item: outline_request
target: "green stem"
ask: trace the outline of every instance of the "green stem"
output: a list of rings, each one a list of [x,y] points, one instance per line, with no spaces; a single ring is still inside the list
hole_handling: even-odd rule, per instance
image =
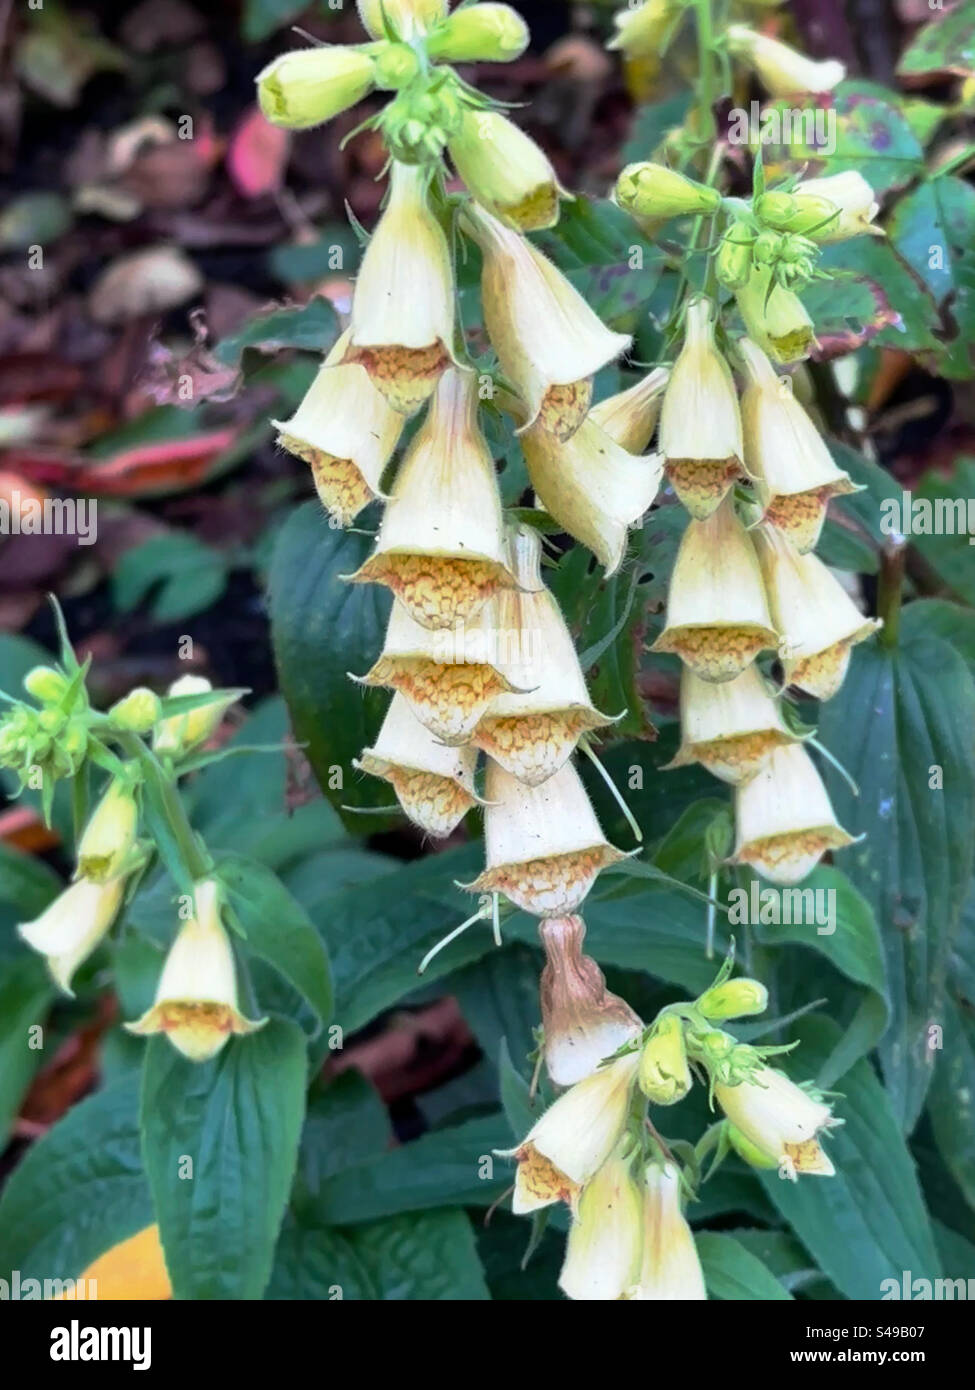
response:
[[[189,877],[195,883],[207,878],[212,871],[212,863],[202,849],[190,822],[175,782],[140,738],[130,733],[118,731],[114,735],[119,743],[142,770],[144,780],[146,776],[145,766],[148,761],[156,766],[148,771],[158,773],[154,779],[159,797],[159,806],[164,814]]]
[[[878,613],[885,624],[879,636],[881,643],[889,649],[896,647],[898,643],[903,586],[908,548],[906,540],[902,537],[895,537],[882,552],[878,594]]]
[[[712,0],[695,0],[699,66],[698,95],[702,142],[715,140],[716,130],[713,109],[715,96],[713,80],[714,28],[712,8]]]

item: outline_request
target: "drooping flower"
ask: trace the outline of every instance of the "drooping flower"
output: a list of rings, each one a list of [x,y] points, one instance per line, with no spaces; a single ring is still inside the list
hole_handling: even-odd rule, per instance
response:
[[[523,910],[540,917],[557,917],[574,913],[581,905],[602,869],[627,857],[606,841],[577,770],[569,762],[539,787],[529,787],[489,759],[484,790],[486,869],[467,889],[474,893],[499,892]]]
[[[643,1205],[641,1191],[633,1176],[633,1158],[624,1158],[618,1150],[583,1187],[569,1233],[559,1286],[568,1297],[577,1301],[608,1301],[622,1299],[638,1277],[643,1245]]]
[[[486,326],[503,371],[527,404],[527,427],[537,422],[560,441],[567,441],[581,425],[591,404],[593,375],[629,347],[630,337],[609,331],[563,274],[536,248],[521,235],[473,203],[465,209],[464,221],[483,252],[482,299]]]
[[[303,130],[322,124],[357,103],[373,89],[376,75],[374,63],[367,53],[345,45],[322,45],[282,54],[265,67],[256,79],[260,108],[266,119],[273,124],[290,129]]]
[[[846,76],[845,66],[836,59],[817,61],[809,58],[782,42],[738,24],[728,26],[726,36],[730,51],[747,62],[757,75],[768,93],[774,98],[782,98],[801,93],[819,94],[832,91]]]
[[[455,319],[453,273],[447,239],[428,202],[428,172],[421,166],[392,161],[389,200],[363,256],[353,301],[350,338],[344,360],[364,365],[376,387],[399,413],[410,415],[429,397],[452,358]]]
[[[693,1235],[681,1208],[681,1185],[678,1171],[674,1163],[652,1163],[646,1168],[643,1206],[642,1256],[638,1280],[626,1296],[634,1301],[699,1301],[708,1299],[704,1279]]]
[[[778,647],[778,637],[771,622],[759,565],[751,539],[738,519],[730,496],[706,520],[690,522],[680,545],[669,592],[666,625],[652,650],[676,653],[695,674],[707,681],[727,681],[741,674],[761,651]]]
[[[78,844],[77,876],[100,884],[118,877],[135,843],[138,825],[138,809],[132,789],[120,778],[112,781],[89,820]]]
[[[612,723],[611,717],[596,710],[590,699],[574,644],[556,600],[542,582],[540,564],[541,540],[533,529],[520,526],[510,537],[511,563],[518,587],[500,594],[497,602],[498,628],[509,640],[505,671],[518,690],[498,695],[475,728],[471,741],[522,782],[533,787],[544,782],[568,762],[582,733]]]
[[[695,518],[705,519],[715,511],[742,472],[743,449],[742,430],[737,394],[729,366],[715,345],[711,303],[701,297],[688,305],[684,345],[673,369],[662,404],[658,447],[665,460],[666,472],[680,500]]]
[[[394,602],[381,655],[365,677],[352,677],[364,685],[386,687],[404,694],[418,720],[445,744],[458,745],[469,742],[475,728],[497,695],[515,688],[502,667],[495,600],[489,600],[472,619],[451,629],[429,630],[416,623],[398,602]]]
[[[814,549],[819,539],[831,497],[858,491],[847,473],[837,467],[818,430],[794,395],[790,379],[778,375],[765,353],[747,338],[737,344],[745,363],[748,380],[741,401],[746,463],[766,520],[787,536],[802,554]]]
[[[658,491],[662,474],[662,459],[657,455],[637,456],[627,452],[589,416],[568,441],[561,441],[539,421],[522,436],[522,446],[532,484],[544,508],[573,536],[591,549],[606,569],[607,578],[617,571],[625,553],[629,528],[636,525],[650,507]]]
[[[583,951],[585,924],[578,915],[541,920],[538,929],[547,959],[540,980],[540,997],[544,1036],[544,1055],[549,1077],[558,1086],[572,1086],[594,1073],[605,1060],[639,1035],[643,1024],[628,1004],[606,988],[605,978],[597,963]]]
[[[436,738],[417,719],[405,698],[397,692],[393,698],[375,745],[364,750],[353,766],[391,784],[404,811],[411,821],[427,833],[436,837],[448,836],[477,802],[474,781],[477,753],[473,747],[449,747]]]
[[[498,1156],[515,1156],[518,1163],[513,1202],[514,1214],[524,1214],[561,1200],[573,1206],[580,1190],[607,1161],[624,1133],[639,1057],[635,1051],[606,1064],[562,1094],[537,1121],[519,1146]]]
[[[354,582],[379,582],[389,587],[417,623],[430,628],[448,628],[472,618],[496,592],[515,583],[507,564],[501,504],[493,461],[477,422],[476,376],[449,368],[440,379],[426,419],[400,468],[383,520],[375,551],[352,578]]]
[[[139,1020],[125,1025],[129,1032],[140,1035],[166,1034],[175,1048],[193,1062],[209,1061],[220,1051],[231,1035],[247,1035],[264,1026],[267,1020],[248,1021],[239,1010],[236,971],[232,948],[220,915],[219,886],[210,878],[195,884],[193,916],[183,923],[171,947],[158,984],[154,1004]]]
[[[344,362],[351,340],[351,328],[339,338],[290,421],[272,421],[279,432],[278,444],[310,466],[317,491],[324,507],[343,526],[348,526],[368,503],[382,495],[381,478],[401,436],[405,421],[374,384],[364,365]]]
[[[771,695],[759,670],[753,664],[732,680],[718,683],[702,680],[691,668],[684,668],[681,677],[681,746],[667,768],[675,768],[698,762],[723,781],[735,784],[747,780],[760,770],[771,751],[795,740],[785,723],[778,703]]]
[[[550,161],[535,141],[501,113],[489,110],[477,111],[470,109],[464,113],[457,131],[448,142],[448,150],[458,173],[479,204],[503,222],[523,232],[551,227],[558,221],[560,198],[565,195]]]
[[[774,282],[774,267],[754,264],[745,283],[736,292],[736,301],[749,337],[761,347],[776,363],[787,364],[806,358],[815,340],[813,323],[799,296],[792,290]]]
[[[861,234],[885,236],[883,229],[873,224],[880,207],[872,188],[859,171],[850,170],[834,175],[800,181],[790,192],[771,190],[756,199],[755,210],[762,221],[778,230],[810,237],[818,243],[825,244],[842,241]]]
[[[658,366],[634,385],[593,405],[589,418],[618,445],[630,454],[639,455],[650,443],[658,422],[664,393],[670,377],[669,368]]]
[[[800,554],[774,526],[764,525],[755,529],[755,540],[773,618],[781,636],[780,651],[786,682],[823,701],[832,698],[839,690],[847,672],[852,648],[872,635],[883,625],[879,619],[866,618],[826,566],[813,554]]]
[[[715,1097],[734,1128],[761,1152],[778,1165],[781,1175],[794,1181],[801,1175],[832,1176],[836,1170],[818,1137],[841,1122],[834,1118],[830,1107],[817,1097],[794,1083],[782,1072],[762,1066],[738,1085],[715,1084]]]
[[[799,742],[774,750],[756,776],[737,788],[735,804],[736,824],[735,862],[750,865],[771,882],[785,886],[795,885],[805,879],[827,851],[842,849],[855,841],[839,824],[825,787],[807,751]]]
[[[52,977],[61,990],[71,995],[71,980],[78,967],[91,955],[110,929],[121,905],[125,884],[124,876],[99,882],[83,877],[75,880],[32,922],[20,924],[17,929],[19,935],[32,949],[45,956]]]

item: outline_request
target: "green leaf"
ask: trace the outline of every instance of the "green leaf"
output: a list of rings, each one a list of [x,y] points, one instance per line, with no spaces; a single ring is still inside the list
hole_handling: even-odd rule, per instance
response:
[[[347,1235],[317,1221],[313,1212],[289,1213],[285,1217],[275,1255],[274,1267],[263,1298],[276,1301],[356,1301],[377,1299],[378,1292],[369,1272]]]
[[[482,1048],[495,1063],[499,1062],[502,1046],[506,1044],[518,1072],[529,1077],[533,1066],[527,1056],[535,1049],[534,1030],[539,1025],[539,975],[542,965],[540,951],[516,944],[499,951],[492,951],[480,961],[460,971],[452,977],[450,987]]]
[[[957,596],[975,604],[975,556],[971,542],[975,527],[969,533],[969,514],[975,520],[975,476],[975,458],[962,458],[957,460],[951,473],[931,470],[924,474],[913,490],[911,506],[911,542]],[[919,534],[918,528],[925,525],[935,534]]]
[[[5,962],[0,980],[0,1145],[5,1143],[34,1073],[45,1058],[43,1048],[32,1046],[30,1030],[38,1026],[43,1027],[55,994],[43,960],[34,954]]]
[[[963,3],[945,15],[941,14],[918,31],[901,57],[897,70],[900,77],[938,79],[953,76],[969,77],[975,74],[975,8],[969,3]]]
[[[376,1297],[384,1301],[486,1300],[490,1297],[479,1258],[470,1221],[465,1213],[454,1210],[434,1210],[421,1213],[409,1213],[353,1229],[349,1234],[351,1247],[367,1270],[377,1291]]]
[[[964,1193],[969,1205],[975,1208],[975,1017],[972,1000],[948,998],[939,1020],[944,1031],[936,1057],[929,1102],[929,1112],[938,1148],[949,1170]]]
[[[322,229],[319,239],[313,242],[287,243],[273,247],[268,256],[269,270],[285,284],[300,284],[319,281],[329,275],[341,271],[348,275],[356,275],[361,257],[360,245],[352,227],[342,223],[331,223]]]
[[[126,551],[116,563],[112,575],[113,602],[121,613],[133,612],[151,592],[155,590],[151,608],[151,617],[160,622],[170,622],[196,615],[215,604],[225,591],[228,577],[227,559],[218,551],[189,533],[174,532],[156,536]]]
[[[759,1174],[766,1192],[821,1269],[847,1298],[877,1300],[882,1296],[882,1281],[910,1269],[916,1277],[936,1277],[939,1261],[912,1158],[901,1135],[896,1114],[867,1060],[861,1060],[843,1077],[843,1097],[836,1102],[834,1113],[846,1123],[831,1131],[825,1143],[836,1170],[834,1177],[801,1177],[794,1184],[769,1171]],[[802,1020],[802,1046],[784,1060],[786,1068],[797,1082],[815,1073],[836,1046],[840,1030],[829,1019],[815,1017]]]
[[[975,682],[961,657],[939,638],[905,632],[895,653],[873,641],[856,648],[842,692],[821,708],[820,738],[860,787],[859,799],[831,768],[826,773],[838,819],[854,835],[866,834],[866,840],[844,852],[838,862],[872,907],[885,945],[892,1014],[890,1027],[879,1048],[893,1106],[907,1131],[918,1117],[930,1079],[932,1055],[927,1045],[927,1025],[942,1014],[949,949],[972,873],[975,840],[975,756],[969,732],[975,725]],[[944,788],[937,789],[938,772],[940,768]]]
[[[906,606],[901,617],[902,632],[913,639],[925,635],[940,638],[952,645],[975,675],[975,612],[958,604],[939,599],[928,599],[914,602]]]
[[[59,893],[64,886],[60,878],[43,860],[15,849],[5,841],[0,840],[0,902],[7,903],[16,908],[25,920],[30,920],[39,915]]]
[[[325,354],[339,337],[337,314],[329,301],[319,295],[312,297],[305,306],[276,309],[250,319],[240,332],[222,340],[214,353],[220,361],[228,365],[237,365],[246,349],[258,349],[263,353],[274,354],[288,347]]]
[[[0,1277],[10,1280],[12,1270],[19,1270],[22,1278],[76,1279],[97,1257],[153,1222],[152,1205],[141,1161],[137,1120],[138,1078],[132,1075],[106,1087],[74,1106],[50,1131],[33,1144],[8,1179],[0,1203]]]
[[[870,334],[872,342],[905,352],[934,353],[941,347],[936,332],[941,328],[941,319],[935,299],[925,281],[900,253],[890,238],[862,236],[824,247],[820,264],[823,269],[853,275],[871,286],[875,301],[876,331]],[[820,285],[819,292],[828,303],[831,294],[835,299],[837,291],[829,280]],[[846,310],[845,285],[840,286]],[[816,316],[817,336],[820,330],[820,319]]]
[[[144,1064],[141,1109],[144,1157],[175,1299],[260,1299],[269,1278],[275,1245],[294,1173],[303,1115],[307,1066],[303,1033],[294,1023],[275,1019],[253,1036],[231,1040],[215,1060],[200,1065],[185,1061],[163,1037],[151,1039]]]
[[[229,902],[245,931],[244,949],[269,963],[304,997],[314,1010],[321,1025],[326,1025],[331,1017],[334,1000],[329,960],[321,939],[304,910],[270,869],[252,859],[226,855],[218,858],[218,876],[227,891]]]
[[[381,652],[391,599],[381,585],[350,585],[339,578],[360,568],[370,548],[369,537],[330,528],[319,504],[311,503],[294,512],[280,532],[270,573],[270,603],[273,642],[283,691],[290,710],[296,738],[301,741],[323,792],[338,810],[344,806],[367,807],[390,804],[392,792],[386,783],[354,773],[352,763],[377,735],[389,700],[385,692],[355,686],[348,674],[365,675]],[[376,828],[377,819],[348,815],[345,822],[354,833],[363,834]]]
[[[761,1260],[731,1235],[704,1232],[695,1237],[709,1295],[722,1300],[759,1300],[772,1301],[791,1300],[792,1296]]]

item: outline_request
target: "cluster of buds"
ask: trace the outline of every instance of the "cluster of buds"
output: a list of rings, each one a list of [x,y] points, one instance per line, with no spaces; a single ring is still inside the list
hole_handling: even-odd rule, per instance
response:
[[[707,1298],[692,1233],[683,1212],[683,1198],[694,1195],[699,1157],[714,1147],[717,1163],[733,1150],[756,1168],[777,1168],[781,1176],[795,1182],[800,1175],[829,1176],[835,1171],[819,1139],[839,1122],[812,1085],[798,1086],[765,1059],[790,1048],[758,1048],[739,1043],[720,1023],[763,1013],[769,1000],[758,981],[731,977],[732,960],[726,960],[711,987],[696,1000],[667,1006],[647,1028],[625,1002],[609,992],[597,964],[583,953],[584,923],[572,916],[544,921],[539,928],[547,959],[541,983],[543,1054],[552,1083],[564,1089],[515,1148],[502,1155],[517,1160],[512,1210],[528,1215],[557,1202],[566,1203],[572,1219],[559,1285],[570,1298],[584,1300],[666,1300]],[[697,1077],[726,1117],[708,1132],[683,1168],[648,1118],[648,1105],[668,1107],[685,1099]]]

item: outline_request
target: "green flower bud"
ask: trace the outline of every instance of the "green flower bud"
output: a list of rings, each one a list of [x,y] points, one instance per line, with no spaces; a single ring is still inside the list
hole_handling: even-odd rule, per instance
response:
[[[402,43],[389,43],[374,56],[375,82],[380,89],[398,90],[407,85],[417,76],[420,66],[416,52],[409,45]]]
[[[370,35],[377,40],[387,38],[387,25],[401,39],[408,39],[424,34],[443,20],[447,11],[447,0],[357,0],[357,6],[362,23]]]
[[[768,1005],[767,989],[760,983],[747,977],[730,980],[707,991],[697,1000],[697,1007],[707,1018],[718,1021],[763,1013]]]
[[[156,752],[176,756],[184,754],[205,741],[216,731],[226,711],[235,700],[235,695],[228,696],[215,691],[212,701],[188,712],[163,719],[156,729],[152,745]],[[173,683],[168,692],[170,697],[201,695],[212,690],[211,682],[202,677],[187,675]]]
[[[139,734],[147,734],[154,728],[161,715],[161,703],[158,696],[148,688],[137,687],[110,709],[110,716],[117,725],[125,730]]]
[[[777,363],[786,364],[806,357],[814,338],[812,321],[797,295],[791,290],[775,282],[773,270],[769,267],[755,266],[747,283],[737,291],[736,298],[748,336],[755,342]]]
[[[510,62],[521,56],[528,46],[530,35],[524,19],[507,4],[479,3],[454,12],[430,37],[427,46],[431,57],[448,62],[471,62],[475,61]]]
[[[722,202],[720,193],[659,164],[647,162],[628,165],[620,175],[616,187],[616,196],[620,206],[638,217],[646,219],[664,219],[682,215],[714,212]]]
[[[734,1126],[729,1123],[727,1127],[728,1138],[735,1151],[749,1166],[761,1169],[774,1169],[778,1167],[778,1159],[760,1148],[745,1136]]]
[[[687,1061],[683,1025],[676,1014],[665,1014],[657,1021],[641,1053],[638,1074],[639,1085],[644,1095],[654,1104],[669,1105],[682,1100],[690,1090],[692,1081]]]
[[[355,104],[371,91],[375,84],[375,65],[367,54],[350,47],[332,45],[294,51],[282,55],[262,70],[256,79],[260,107],[266,119],[273,124],[291,129],[305,129],[324,123]]]
[[[115,781],[110,786],[89,820],[78,847],[78,876],[99,883],[107,882],[118,874],[135,841],[138,822],[138,810],[131,791],[122,781]]]
[[[60,672],[48,666],[39,666],[34,668],[25,676],[23,684],[26,691],[37,700],[46,703],[55,703],[62,698],[69,684],[67,678]]]
[[[751,271],[754,240],[746,229],[736,227],[731,229],[722,240],[716,256],[715,269],[719,282],[732,290],[737,289],[747,283]]]

